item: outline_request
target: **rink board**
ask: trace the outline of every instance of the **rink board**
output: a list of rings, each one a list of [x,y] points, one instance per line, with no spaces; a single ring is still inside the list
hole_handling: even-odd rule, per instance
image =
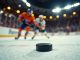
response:
[[[18,29],[10,28],[4,27],[0,27],[0,37],[13,37],[17,36],[18,32]],[[48,35],[53,36],[64,36],[68,34],[65,32],[58,32],[56,33],[47,33]],[[70,35],[71,36],[80,35],[80,32],[70,32],[69,36]],[[30,31],[28,35],[29,36],[33,36],[34,32]],[[25,32],[27,31],[23,30],[21,34],[21,36],[24,36]],[[44,35],[40,33],[38,35],[42,36]]]

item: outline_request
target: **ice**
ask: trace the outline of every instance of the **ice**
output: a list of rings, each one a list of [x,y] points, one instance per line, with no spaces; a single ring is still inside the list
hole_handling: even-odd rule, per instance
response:
[[[12,38],[8,37],[9,38],[0,38],[0,60],[80,60],[80,35],[77,35],[73,36],[50,36],[50,39],[49,39],[44,36],[36,36],[34,40],[33,41],[30,37],[25,40],[22,36],[19,40],[15,40],[12,36]],[[53,46],[53,50],[49,52],[40,52],[36,51],[36,44],[38,43],[51,43]]]

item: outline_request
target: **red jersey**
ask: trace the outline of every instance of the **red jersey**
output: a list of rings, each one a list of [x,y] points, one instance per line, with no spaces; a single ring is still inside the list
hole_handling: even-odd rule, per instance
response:
[[[22,21],[24,19],[29,21],[29,25],[30,24],[34,23],[35,17],[31,15],[30,16],[27,12],[23,12],[23,13],[19,15],[18,21]]]

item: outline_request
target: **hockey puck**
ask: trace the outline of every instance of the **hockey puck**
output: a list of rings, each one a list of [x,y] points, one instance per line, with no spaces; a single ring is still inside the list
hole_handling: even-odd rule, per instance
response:
[[[51,51],[52,49],[52,44],[50,43],[40,43],[36,44],[36,51],[45,52]]]

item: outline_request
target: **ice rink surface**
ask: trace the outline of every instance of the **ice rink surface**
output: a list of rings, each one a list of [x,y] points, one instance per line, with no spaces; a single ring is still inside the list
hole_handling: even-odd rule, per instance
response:
[[[25,40],[23,37],[18,40],[16,40],[13,38],[0,38],[0,60],[80,60],[80,35],[75,35],[77,36],[50,36],[50,39],[48,39],[44,36],[36,36],[34,40],[30,40],[32,39],[29,37]],[[51,43],[53,47],[53,50],[49,52],[40,52],[36,51],[36,44],[38,43]]]

